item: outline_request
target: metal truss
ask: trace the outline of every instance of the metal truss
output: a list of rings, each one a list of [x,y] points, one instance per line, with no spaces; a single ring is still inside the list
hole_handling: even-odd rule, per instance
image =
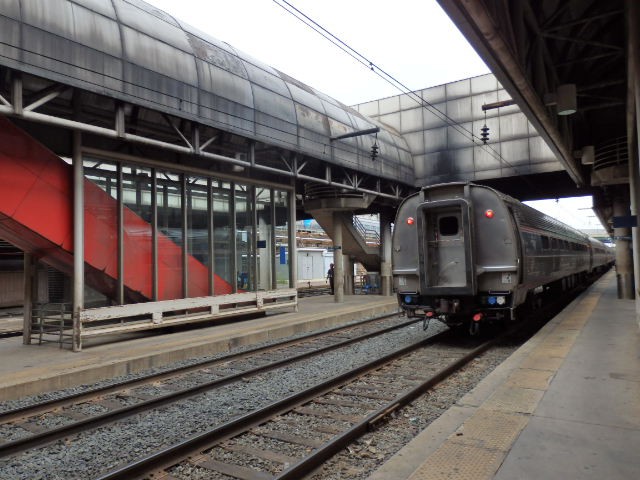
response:
[[[100,121],[92,122],[90,118],[77,114],[79,108],[77,104],[83,91],[67,85],[52,82],[39,90],[26,92],[23,81],[23,75],[33,83],[40,85],[47,82],[39,78],[9,70],[9,84],[4,97],[0,88],[0,113],[30,121],[65,128],[106,138],[157,148],[165,151],[212,161],[258,173],[265,172],[273,175],[286,186],[297,180],[333,186],[355,192],[371,194],[394,201],[398,201],[412,191],[412,187],[393,180],[385,179],[330,163],[330,162],[273,146],[265,145],[274,153],[267,155],[256,155],[256,141],[181,118],[147,109],[148,116],[153,116],[153,121],[141,122],[140,115],[145,107],[130,104],[107,97],[98,97],[107,104],[112,103],[113,108],[96,114]],[[221,138],[231,135],[241,140],[241,145],[225,145]],[[108,155],[108,151],[101,151],[102,155]],[[181,165],[171,166],[180,169]]]

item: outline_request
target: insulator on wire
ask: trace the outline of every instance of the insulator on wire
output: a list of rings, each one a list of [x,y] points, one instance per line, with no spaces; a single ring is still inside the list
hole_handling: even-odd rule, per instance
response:
[[[481,129],[481,139],[484,145],[485,144],[486,145],[489,139],[489,128],[485,123]]]
[[[374,143],[371,148],[371,159],[374,160],[375,160],[378,155],[378,152],[379,148],[377,144],[378,143]]]

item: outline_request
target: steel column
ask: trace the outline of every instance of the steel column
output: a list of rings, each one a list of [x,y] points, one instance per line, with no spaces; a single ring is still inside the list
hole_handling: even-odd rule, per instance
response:
[[[209,281],[208,291],[209,295],[215,295],[214,282],[214,275],[215,271],[214,262],[215,257],[214,228],[214,220],[213,197],[213,187],[212,178],[207,178],[207,215],[208,251],[209,260],[208,269],[208,283]]]
[[[151,206],[152,210],[151,226],[152,228],[152,297],[153,301],[159,301],[159,285],[158,278],[159,274],[158,259],[158,204],[157,200],[158,194],[158,189],[157,172],[155,168],[151,168],[152,182],[151,186],[152,190]]]
[[[237,294],[237,279],[238,275],[237,266],[237,247],[236,243],[237,233],[236,204],[236,192],[235,190],[236,186],[233,181],[230,185],[230,204],[231,226],[231,232],[229,242],[230,242],[231,264],[231,276],[230,281],[232,285],[232,292]]]
[[[118,271],[117,286],[116,300],[119,305],[124,305],[124,245],[124,200],[123,195],[124,191],[123,180],[123,168],[121,163],[118,163],[117,168],[117,183],[116,187],[117,193],[117,254]]]
[[[344,299],[344,270],[342,248],[342,231],[343,225],[341,212],[335,211],[332,214],[333,218],[334,236],[333,234],[334,254],[334,303],[343,303]]]
[[[187,176],[183,172],[180,176],[181,186],[181,204],[182,226],[182,286],[183,298],[188,298],[189,294],[188,289],[188,217]]]
[[[277,289],[277,274],[276,270],[277,266],[276,259],[276,220],[275,193],[274,189],[270,189],[270,210],[271,236],[270,240],[271,246],[270,250],[271,260],[270,264],[271,266],[271,289],[273,290]]]
[[[31,332],[32,318],[33,304],[35,296],[34,282],[33,280],[34,274],[37,274],[37,268],[34,268],[33,256],[29,252],[24,252],[23,258],[23,262],[24,278],[23,276],[24,294],[23,321],[23,344],[26,345],[31,344]]]
[[[381,243],[380,247],[381,251],[381,294],[384,296],[388,296],[392,295],[392,291],[391,256],[392,252],[391,229],[391,220],[386,215],[380,214],[380,233]]]
[[[249,186],[249,198],[247,204],[251,206],[251,222],[252,232],[249,247],[249,255],[251,260],[250,267],[250,273],[249,278],[253,278],[253,291],[258,291],[258,253],[257,244],[258,234],[257,205],[257,192],[255,186]]]
[[[296,232],[296,198],[295,191],[288,193],[289,222],[288,235],[289,273],[289,288],[297,288],[297,255]]]
[[[84,307],[84,187],[84,181],[82,157],[82,137],[80,131],[73,131],[73,189],[74,193],[73,224],[74,251],[73,262],[73,351],[78,351],[82,350],[81,335],[82,328],[80,318],[80,313]]]

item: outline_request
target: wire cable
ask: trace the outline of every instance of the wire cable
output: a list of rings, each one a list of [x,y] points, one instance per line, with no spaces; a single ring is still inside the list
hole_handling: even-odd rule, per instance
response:
[[[520,173],[517,167],[508,162],[493,146],[485,144],[478,136],[419,95],[395,77],[380,67],[367,57],[352,47],[286,0],[273,0],[274,3],[315,31],[353,58],[359,63],[366,67],[385,81],[413,99],[416,103],[431,112],[448,126],[454,128],[457,132],[470,139],[473,144],[482,148],[492,157],[513,169],[516,173]]]

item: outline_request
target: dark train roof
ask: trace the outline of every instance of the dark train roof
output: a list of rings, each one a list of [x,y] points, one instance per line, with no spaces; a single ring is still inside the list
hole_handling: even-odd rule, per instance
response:
[[[389,129],[382,128],[377,138],[381,148],[378,162],[370,159],[371,136],[341,140],[331,156],[330,137],[377,126],[373,121],[335,100],[205,34],[140,0],[16,0],[0,2],[0,64],[11,68],[174,115],[347,167],[412,184],[414,180],[412,158],[404,139]]]

